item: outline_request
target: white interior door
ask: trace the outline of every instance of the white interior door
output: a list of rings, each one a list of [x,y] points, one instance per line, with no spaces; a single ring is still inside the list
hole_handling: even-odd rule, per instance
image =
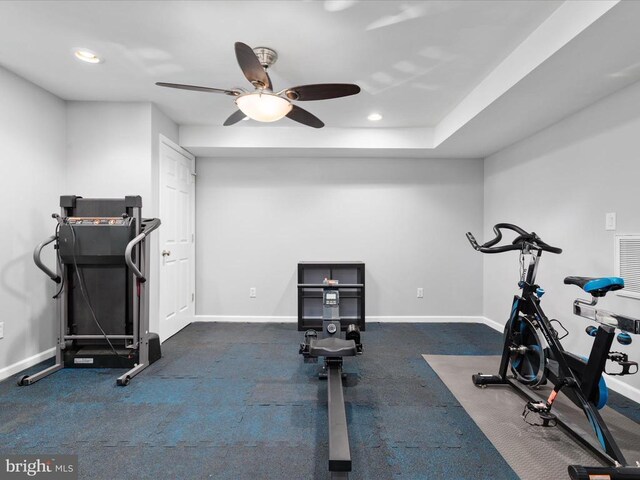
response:
[[[194,223],[195,215],[195,158],[190,154],[165,138],[160,138],[160,217],[163,224],[159,230],[160,248],[160,339],[164,341],[192,322],[195,311],[195,277],[194,273],[195,235]]]

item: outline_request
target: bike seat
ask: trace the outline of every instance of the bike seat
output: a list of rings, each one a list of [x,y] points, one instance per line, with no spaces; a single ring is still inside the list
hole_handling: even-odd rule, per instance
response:
[[[585,292],[589,293],[595,297],[601,297],[605,296],[607,292],[618,290],[624,288],[624,280],[619,277],[589,277],[569,276],[564,279],[564,283],[570,285],[576,285],[582,288]]]
[[[333,357],[356,356],[357,352],[356,345],[354,340],[346,340],[335,337],[331,337],[327,338],[324,338],[320,340],[312,340],[309,346],[309,355],[313,357]]]

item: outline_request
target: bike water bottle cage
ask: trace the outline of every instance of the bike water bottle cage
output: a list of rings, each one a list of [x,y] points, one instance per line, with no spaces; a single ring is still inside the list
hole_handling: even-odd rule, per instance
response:
[[[530,233],[513,224],[505,223],[498,223],[493,228],[496,237],[480,246],[471,232],[466,233],[467,238],[474,249],[483,253],[501,253],[509,251],[513,251],[530,252],[531,250],[540,251],[544,251],[556,254],[562,253],[562,249],[547,244],[534,232]],[[502,240],[502,230],[510,230],[515,232],[518,236],[514,239],[510,245],[495,246]]]
[[[624,288],[624,280],[619,277],[591,277],[569,276],[564,279],[564,283],[568,285],[575,285],[580,287],[586,292],[591,294],[594,297],[603,297],[610,291],[615,291]]]

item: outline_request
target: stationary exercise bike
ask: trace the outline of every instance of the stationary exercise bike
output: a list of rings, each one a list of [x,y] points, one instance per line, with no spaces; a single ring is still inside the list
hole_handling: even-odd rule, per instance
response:
[[[529,233],[514,224],[502,223],[494,226],[495,238],[480,246],[471,233],[465,234],[475,250],[489,254],[516,251],[520,252],[521,275],[519,286],[523,293],[514,297],[510,315],[504,331],[504,346],[498,375],[476,374],[471,377],[475,385],[481,387],[493,384],[508,384],[529,401],[524,408],[523,417],[527,423],[544,427],[559,425],[611,467],[585,467],[573,465],[568,468],[572,480],[636,479],[640,479],[640,465],[630,467],[598,410],[607,402],[607,388],[602,374],[625,375],[637,373],[639,364],[629,360],[627,354],[610,350],[618,328],[621,332],[616,336],[620,344],[627,345],[631,343],[631,334],[640,334],[640,320],[600,310],[594,308],[600,298],[609,292],[624,288],[624,279],[617,277],[592,278],[588,277],[566,277],[563,283],[579,286],[593,297],[591,301],[577,299],[574,303],[574,313],[598,323],[598,327],[590,326],[586,328],[587,334],[595,338],[589,357],[585,358],[565,351],[560,342],[568,333],[557,320],[548,319],[539,304],[544,292],[535,282],[538,265],[542,252],[560,254],[562,250],[547,244],[533,232]],[[555,414],[552,408],[560,391],[584,412],[597,438],[595,442],[567,420]],[[536,395],[531,388],[551,382],[554,387],[546,401]],[[500,245],[503,230],[510,230],[518,234],[511,244]],[[616,372],[605,372],[607,360],[620,366]],[[530,256],[528,268],[524,268],[526,256]],[[553,323],[564,331],[562,337]]]

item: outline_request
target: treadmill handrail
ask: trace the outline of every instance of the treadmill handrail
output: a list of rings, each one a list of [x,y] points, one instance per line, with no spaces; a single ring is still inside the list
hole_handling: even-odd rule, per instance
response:
[[[161,225],[161,221],[157,217],[152,219],[143,219],[142,223],[144,230],[127,244],[125,251],[125,261],[127,265],[138,279],[139,279],[141,283],[145,283],[146,279],[142,273],[135,264],[132,259],[132,252],[134,247],[148,236],[153,231]]]
[[[59,284],[61,281],[61,277],[48,268],[41,260],[41,252],[43,248],[57,239],[57,235],[52,235],[42,242],[35,247],[33,254],[33,258],[34,262],[38,268],[46,274],[50,279]]]

